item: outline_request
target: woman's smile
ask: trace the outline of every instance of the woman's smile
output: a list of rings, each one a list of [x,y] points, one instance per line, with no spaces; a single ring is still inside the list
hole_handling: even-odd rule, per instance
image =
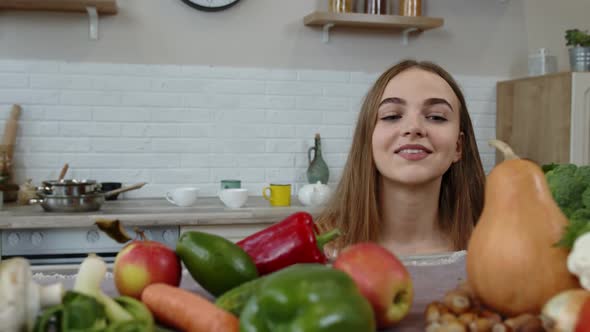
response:
[[[404,145],[396,150],[394,153],[405,159],[411,161],[418,161],[427,158],[432,152],[431,150],[421,145],[413,144],[407,144],[409,145]]]

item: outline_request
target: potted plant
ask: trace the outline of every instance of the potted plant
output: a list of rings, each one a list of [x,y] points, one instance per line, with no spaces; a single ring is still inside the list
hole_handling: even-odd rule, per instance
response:
[[[570,29],[566,31],[565,37],[566,39],[566,46],[570,46],[569,50],[571,71],[590,71],[590,34],[586,31],[582,31],[578,29]]]

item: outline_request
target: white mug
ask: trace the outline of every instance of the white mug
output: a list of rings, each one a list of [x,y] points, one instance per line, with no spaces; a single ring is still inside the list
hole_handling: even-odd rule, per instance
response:
[[[224,189],[219,192],[219,198],[227,207],[232,208],[239,208],[243,206],[246,202],[248,198],[248,189],[244,188],[232,188],[228,189]]]
[[[165,197],[169,202],[178,206],[186,207],[194,205],[197,201],[198,196],[199,192],[199,188],[189,187],[183,188],[178,188],[171,191],[167,192]]]

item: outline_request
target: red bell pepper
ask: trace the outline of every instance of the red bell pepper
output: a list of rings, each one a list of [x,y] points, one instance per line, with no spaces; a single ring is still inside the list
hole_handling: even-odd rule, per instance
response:
[[[297,263],[326,263],[327,259],[323,251],[323,245],[332,240],[340,235],[339,229],[335,229],[320,235],[311,215],[306,212],[296,212],[280,222],[253,234],[236,243],[251,256],[257,267],[259,275],[265,275]]]

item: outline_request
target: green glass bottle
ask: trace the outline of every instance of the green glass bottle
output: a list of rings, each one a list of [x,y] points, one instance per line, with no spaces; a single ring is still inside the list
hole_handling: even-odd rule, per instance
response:
[[[315,135],[315,145],[309,148],[308,153],[308,158],[309,166],[307,170],[307,177],[309,183],[314,184],[319,181],[323,184],[327,184],[329,177],[329,170],[327,165],[322,156],[321,141],[320,135],[319,133]],[[314,156],[312,161],[311,152],[314,151]]]

